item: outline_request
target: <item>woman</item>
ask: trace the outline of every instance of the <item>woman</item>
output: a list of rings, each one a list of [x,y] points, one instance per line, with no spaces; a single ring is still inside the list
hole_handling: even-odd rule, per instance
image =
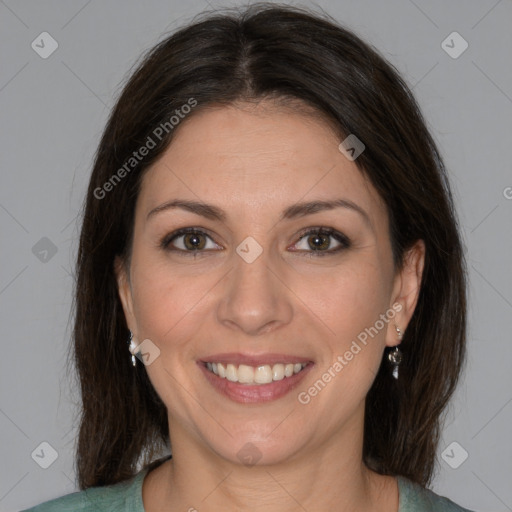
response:
[[[77,266],[74,354],[81,384],[83,406],[76,458],[80,491],[30,510],[216,511],[220,510],[455,511],[466,510],[426,489],[432,477],[442,412],[454,390],[464,361],[466,308],[464,259],[446,171],[413,97],[395,70],[364,42],[332,21],[295,8],[257,4],[240,13],[213,14],[180,30],[150,51],[125,87],[111,115],[98,150],[86,200]]]

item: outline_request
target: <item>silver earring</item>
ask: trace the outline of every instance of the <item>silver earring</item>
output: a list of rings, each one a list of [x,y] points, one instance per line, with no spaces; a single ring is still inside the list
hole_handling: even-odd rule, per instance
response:
[[[403,355],[400,349],[397,344],[392,351],[388,353],[388,359],[393,366],[392,374],[395,379],[398,379],[399,370],[399,366],[403,359]],[[395,324],[395,329],[396,329],[399,340],[401,340],[403,334],[399,328]]]
[[[135,368],[136,364],[136,360],[135,356],[137,345],[134,340],[132,331],[129,331],[130,334],[128,342],[129,346],[129,350],[132,355],[131,356],[132,364]]]

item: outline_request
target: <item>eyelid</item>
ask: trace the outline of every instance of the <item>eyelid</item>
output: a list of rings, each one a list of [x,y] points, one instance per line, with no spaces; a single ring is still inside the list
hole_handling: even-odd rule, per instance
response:
[[[314,256],[319,255],[326,255],[336,253],[351,246],[351,241],[347,236],[333,228],[320,226],[305,228],[295,235],[298,239],[292,246],[297,244],[305,237],[312,234],[320,234],[330,236],[336,240],[341,245],[336,248],[322,251],[322,250],[315,251],[315,250],[306,251],[302,250],[292,250],[292,252],[303,253]],[[171,233],[164,236],[158,245],[164,250],[176,252],[183,254],[195,255],[201,253],[212,251],[212,249],[204,249],[194,251],[177,248],[170,248],[170,244],[176,239],[187,234],[199,234],[207,237],[216,245],[224,249],[222,246],[215,241],[209,231],[203,228],[193,227],[186,227],[175,230]],[[220,249],[213,249],[216,251]]]
[[[323,226],[314,226],[312,227],[305,228],[299,232],[296,236],[300,239],[307,235],[317,233],[329,235],[335,235],[342,239],[345,243],[349,244],[350,240],[347,236],[335,229],[331,227]]]
[[[349,237],[331,227],[319,226],[302,229],[297,235],[298,239],[293,245],[297,244],[305,237],[312,234],[321,234],[330,236],[336,240],[340,245],[336,248],[322,251],[320,250],[317,251],[313,250],[308,251],[300,250],[295,250],[291,252],[302,253],[311,256],[320,256],[338,253],[340,251],[351,247],[352,243]]]
[[[214,240],[212,235],[207,230],[203,228],[193,227],[186,227],[175,230],[171,233],[164,236],[160,241],[159,246],[164,250],[176,252],[183,254],[189,254],[196,255],[196,254],[210,251],[213,249],[204,250],[190,251],[184,250],[179,248],[171,247],[171,242],[178,238],[188,234],[199,234],[204,236],[208,238],[216,245],[223,249],[223,247]]]

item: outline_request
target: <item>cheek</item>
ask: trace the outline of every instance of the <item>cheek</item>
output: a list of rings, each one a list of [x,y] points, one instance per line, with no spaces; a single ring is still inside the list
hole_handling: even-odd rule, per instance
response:
[[[163,347],[171,342],[175,346],[186,342],[205,319],[205,309],[209,302],[209,296],[219,278],[216,274],[212,273],[195,276],[181,272],[169,264],[158,262],[151,264],[149,258],[144,260],[146,264],[138,266],[138,271],[134,273],[133,285],[134,297],[134,308],[140,335],[155,341],[159,346]]]
[[[361,258],[355,258],[351,263],[332,271],[326,279],[306,279],[302,285],[303,288],[299,295],[306,298],[304,302],[325,324],[334,339],[343,345],[356,337],[360,332],[374,324],[379,317],[388,308],[390,287],[385,271],[379,265]]]
[[[389,303],[390,286],[387,272],[372,258],[358,257],[348,262],[343,268],[332,272],[327,281],[318,280],[307,283],[309,287],[301,289],[303,295],[310,289],[307,302],[313,314],[320,319],[326,328],[322,337],[322,348],[319,352],[318,369],[312,387],[300,389],[302,399],[314,400],[319,408],[320,404],[337,411],[328,422],[334,429],[338,421],[361,403],[371,386],[382,360],[388,322],[393,320],[382,321],[380,316],[386,313]]]
[[[360,407],[370,389],[382,360],[388,323],[394,321],[390,318],[381,320],[388,310],[389,300],[389,284],[386,273],[379,265],[360,258],[340,271],[332,273],[328,281],[320,285],[318,281],[314,287],[309,283],[308,305],[315,316],[321,319],[326,329],[326,335],[322,337],[319,363],[315,374],[309,382],[298,390],[297,397],[300,404],[306,404],[312,411],[321,410],[333,411],[325,421],[323,428],[334,432],[342,421]],[[301,293],[307,292],[305,287]]]
[[[193,373],[198,350],[197,341],[201,337],[197,334],[205,320],[208,303],[209,291],[215,284],[214,280],[205,276],[195,278],[181,275],[168,265],[152,265],[148,263],[134,275],[134,305],[140,339],[150,339],[160,350],[158,357],[146,370],[154,388],[165,403],[172,405],[174,411],[181,411],[183,417],[187,416],[183,411],[190,407],[189,398],[180,384],[188,381]]]

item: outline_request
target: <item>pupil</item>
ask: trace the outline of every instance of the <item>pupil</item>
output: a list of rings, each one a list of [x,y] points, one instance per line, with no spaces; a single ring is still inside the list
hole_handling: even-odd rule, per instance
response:
[[[309,239],[310,245],[314,250],[323,249],[324,249],[328,248],[329,244],[329,240],[327,236],[323,235],[311,235]]]
[[[204,246],[204,241],[202,241],[199,235],[195,234],[188,234],[189,235],[186,235],[184,240],[185,242],[186,248],[195,250],[198,249],[202,249]]]

